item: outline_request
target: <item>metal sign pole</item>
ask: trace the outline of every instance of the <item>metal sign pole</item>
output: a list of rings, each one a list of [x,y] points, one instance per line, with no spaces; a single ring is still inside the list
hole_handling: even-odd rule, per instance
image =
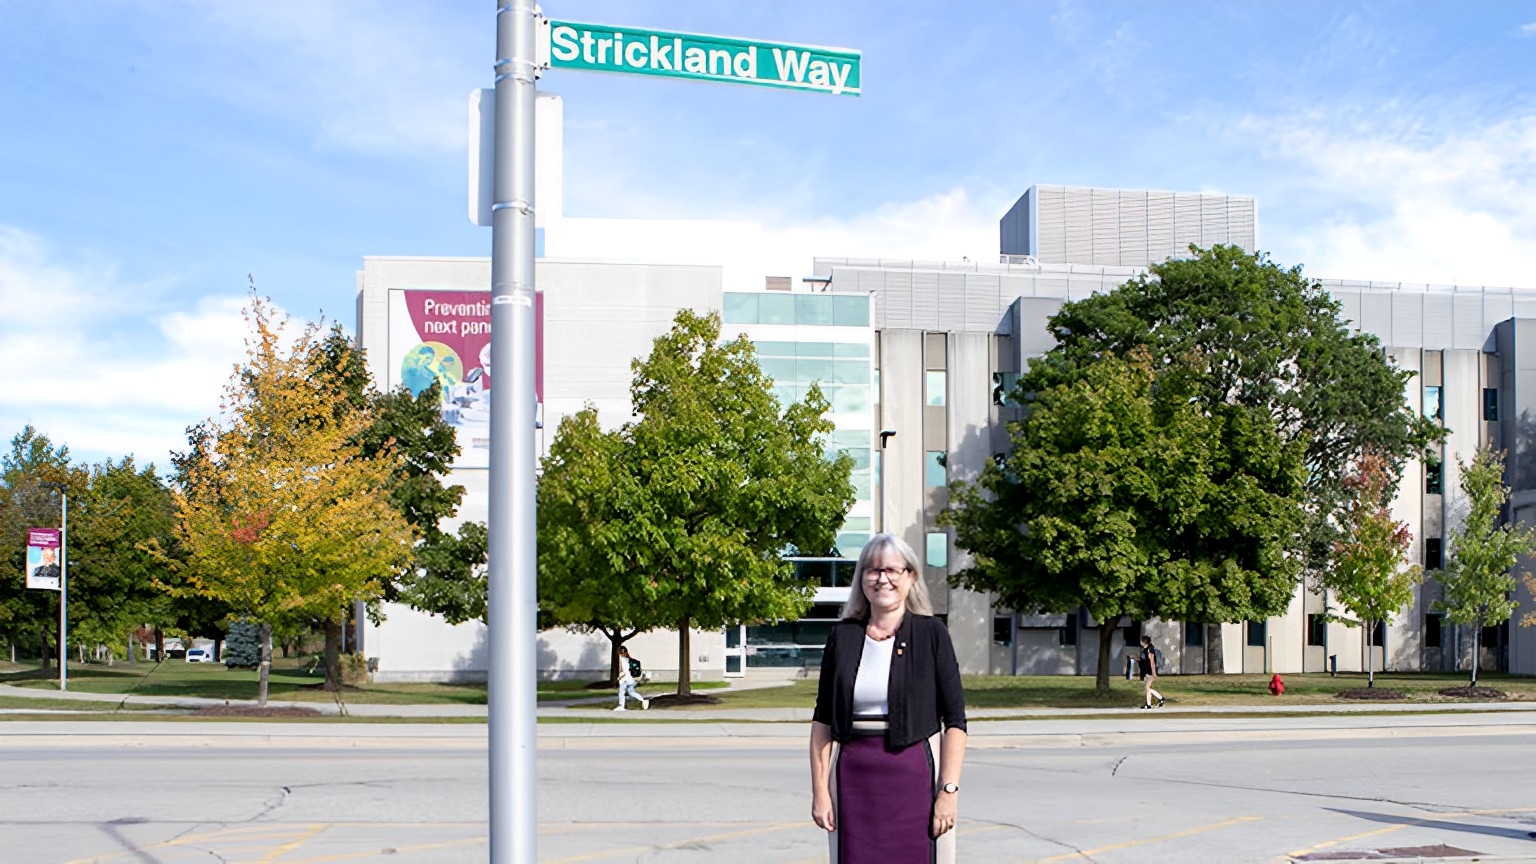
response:
[[[536,597],[535,440],[534,129],[537,63],[535,39],[539,15],[533,0],[498,0],[492,224],[492,310],[491,355],[499,375],[492,385],[489,476],[488,619],[490,651],[488,694],[490,861],[496,864],[537,861],[536,739]]]
[[[67,542],[67,493],[61,485],[60,489],[61,499],[60,569],[60,603],[59,620],[60,624],[59,677],[59,691],[67,691],[67,604],[68,592],[67,569],[68,565]]]

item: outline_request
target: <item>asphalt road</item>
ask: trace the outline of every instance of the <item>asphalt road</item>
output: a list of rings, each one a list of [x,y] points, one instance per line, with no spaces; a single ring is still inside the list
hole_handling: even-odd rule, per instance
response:
[[[1460,849],[1485,861],[1536,861],[1536,727],[1525,717],[1379,718],[1127,721],[977,724],[961,791],[961,860],[971,862],[1278,862],[1410,848]],[[487,860],[483,726],[315,726],[0,723],[0,862],[57,862],[450,862]],[[799,727],[754,723],[730,728],[640,725],[540,729],[540,861],[547,862],[824,862],[826,839],[809,823],[805,748]]]

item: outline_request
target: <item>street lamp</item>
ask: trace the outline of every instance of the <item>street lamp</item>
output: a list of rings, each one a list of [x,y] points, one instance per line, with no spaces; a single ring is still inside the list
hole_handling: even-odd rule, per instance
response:
[[[61,496],[60,517],[61,521],[59,565],[60,569],[59,640],[58,645],[59,673],[59,691],[67,691],[67,499],[67,487],[64,483],[50,481],[38,483],[40,487],[52,490]]]
[[[880,454],[879,475],[878,479],[879,487],[879,532],[888,533],[885,508],[886,494],[886,458],[885,451],[888,439],[896,436],[897,432],[893,429],[882,429],[879,433]]]

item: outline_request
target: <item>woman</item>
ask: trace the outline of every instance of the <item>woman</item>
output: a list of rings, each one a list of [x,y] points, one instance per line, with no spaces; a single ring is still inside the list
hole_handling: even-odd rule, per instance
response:
[[[862,550],[855,569],[853,591],[826,643],[810,740],[813,821],[830,833],[832,864],[921,864],[953,862],[959,783],[967,737],[963,695],[955,653],[947,629],[933,617],[917,558],[909,546],[892,534],[876,534]]]
[[[622,711],[626,710],[627,697],[631,697],[640,702],[643,710],[648,710],[650,700],[641,696],[636,688],[637,683],[631,668],[631,659],[628,649],[621,646],[618,651],[619,656],[618,669],[618,706],[612,710]]]
[[[1138,661],[1138,669],[1144,684],[1144,703],[1141,707],[1145,709],[1153,709],[1152,700],[1157,699],[1157,707],[1163,707],[1165,703],[1164,697],[1154,688],[1154,684],[1161,671],[1157,661],[1160,653],[1154,646],[1149,636],[1144,635],[1140,637],[1141,649]]]

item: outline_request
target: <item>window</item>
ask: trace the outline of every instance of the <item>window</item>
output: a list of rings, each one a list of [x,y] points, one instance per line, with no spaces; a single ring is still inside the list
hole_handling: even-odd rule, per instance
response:
[[[1012,393],[1021,374],[1016,372],[996,372],[992,374],[993,386],[993,400],[995,405],[1004,406],[1013,404]]]
[[[1442,387],[1434,385],[1424,386],[1424,400],[1423,411],[1426,418],[1438,420],[1443,419]]]
[[[1003,647],[1011,647],[1013,643],[1012,625],[1013,621],[1012,615],[1004,617],[993,617],[993,641],[995,645]]]
[[[1386,637],[1385,621],[1376,621],[1372,628],[1372,639],[1371,643],[1372,647],[1381,647],[1385,645]]]
[[[1442,538],[1425,538],[1424,570],[1439,570],[1443,567]]]
[[[869,315],[868,311],[869,301],[868,296],[852,295],[832,295],[833,307],[833,324],[841,326],[854,326],[867,327],[869,323]]]
[[[1184,623],[1184,645],[1188,647],[1203,647],[1205,641],[1204,637],[1205,625],[1196,623]]]
[[[1125,645],[1130,646],[1136,646],[1140,644],[1140,638],[1142,634],[1142,627],[1141,622],[1133,622],[1123,628],[1123,640]]]
[[[758,322],[759,313],[758,308],[758,301],[759,295],[754,293],[738,293],[728,292],[723,295],[722,316],[725,323],[744,324],[754,324]]]
[[[758,323],[767,324],[795,324],[795,306],[796,296],[788,294],[775,294],[758,294]]]
[[[947,532],[929,532],[926,536],[926,562],[928,566],[941,568],[947,566]]]
[[[1326,639],[1327,617],[1325,613],[1312,613],[1307,616],[1307,646],[1326,647]]]
[[[946,405],[946,398],[947,376],[945,371],[941,370],[926,370],[925,405],[933,407],[942,407]]]
[[[1425,490],[1426,494],[1443,494],[1443,480],[1444,472],[1442,463],[1438,461],[1430,461],[1425,464],[1426,477]]]
[[[795,303],[794,323],[801,325],[819,325],[828,326],[834,323],[833,297],[826,295],[796,295]]]
[[[1442,644],[1442,631],[1444,615],[1440,613],[1426,613],[1424,620],[1424,648],[1440,648]]]
[[[1074,623],[1057,629],[1059,633],[1059,644],[1063,646],[1075,646],[1077,643],[1077,629]]]
[[[1264,647],[1266,644],[1267,628],[1267,621],[1248,621],[1246,628],[1246,645],[1249,647]]]
[[[946,453],[942,451],[927,451],[925,455],[925,485],[929,487],[942,487],[947,486]]]
[[[1490,421],[1498,421],[1498,390],[1495,388],[1484,388],[1483,393],[1483,420]]]

